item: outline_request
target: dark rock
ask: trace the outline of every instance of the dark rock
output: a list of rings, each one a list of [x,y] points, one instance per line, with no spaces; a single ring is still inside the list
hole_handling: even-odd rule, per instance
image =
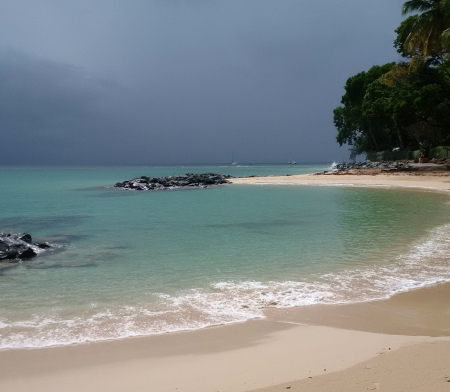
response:
[[[415,169],[406,162],[398,162],[400,161],[392,162],[379,162],[367,161],[365,162],[348,162],[338,163],[333,165],[331,171],[335,173],[345,171],[359,169],[381,169],[389,171],[410,171]]]
[[[40,243],[36,242],[35,245],[41,249],[46,249],[51,248],[51,245],[47,243]]]
[[[200,174],[186,173],[188,174],[177,176],[170,176],[158,178],[143,176],[123,182],[117,182],[113,187],[132,190],[162,190],[178,188],[194,187],[205,188],[210,185],[217,185],[229,183],[228,179],[232,176],[212,173],[204,173]]]
[[[19,253],[18,257],[22,259],[28,259],[33,257],[37,255],[35,251],[31,248],[26,248],[23,252]]]
[[[19,238],[19,239],[28,243],[31,243],[32,242],[32,238],[30,234],[26,233],[25,233],[20,237]]]
[[[0,260],[8,260],[11,262],[16,262],[20,259],[27,259],[37,256],[37,249],[48,249],[53,247],[50,244],[46,243],[33,242],[30,234],[26,233],[12,234],[14,233],[0,233]]]
[[[9,260],[16,259],[18,255],[18,251],[14,249],[13,250],[9,250],[5,252],[1,252],[0,256],[0,260]]]

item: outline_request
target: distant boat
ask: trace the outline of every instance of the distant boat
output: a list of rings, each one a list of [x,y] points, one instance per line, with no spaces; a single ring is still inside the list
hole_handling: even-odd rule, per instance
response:
[[[232,153],[232,157],[231,161],[232,163],[231,164],[235,166],[236,164],[237,166],[237,161],[234,160],[234,152]]]
[[[288,164],[296,165],[298,163],[296,161],[292,160],[293,161],[289,161]]]

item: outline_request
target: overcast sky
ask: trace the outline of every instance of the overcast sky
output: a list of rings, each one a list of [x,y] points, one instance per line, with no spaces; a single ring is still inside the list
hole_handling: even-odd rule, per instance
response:
[[[374,65],[400,59],[393,47],[394,31],[401,21],[401,0],[324,0],[320,1],[286,0],[0,0],[0,127],[1,145],[0,164],[131,164],[228,163],[233,155],[240,162],[284,162],[293,159],[299,162],[329,162],[349,159],[348,147],[338,147],[331,112],[339,104],[347,78]]]

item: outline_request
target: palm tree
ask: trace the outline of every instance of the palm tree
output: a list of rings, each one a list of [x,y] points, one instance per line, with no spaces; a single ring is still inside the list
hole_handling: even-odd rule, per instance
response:
[[[404,51],[414,55],[418,53],[425,57],[432,55],[442,55],[448,53],[450,49],[450,0],[409,0],[404,3],[403,8],[403,15],[417,11],[421,13],[409,17],[402,24],[398,30],[399,36],[399,40],[403,45]]]
[[[447,28],[442,34],[442,40],[444,47],[449,48],[450,48],[450,28]],[[450,0],[444,0],[442,1],[443,5],[443,10],[450,19]]]

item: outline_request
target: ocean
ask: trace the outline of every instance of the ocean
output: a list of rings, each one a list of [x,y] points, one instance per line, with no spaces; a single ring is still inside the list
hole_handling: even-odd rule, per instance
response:
[[[450,280],[450,202],[448,195],[422,190],[328,186],[276,185],[224,185],[199,189],[178,189],[162,191],[126,191],[113,188],[114,183],[143,175],[156,177],[189,173],[214,172],[236,176],[301,174],[328,170],[331,164],[297,165],[71,167],[0,167],[0,232],[29,232],[35,240],[47,241],[56,246],[54,250],[0,271],[0,349],[32,348],[115,339],[203,328],[208,326],[235,323],[262,317],[264,308],[360,302],[388,298],[396,293]]]

